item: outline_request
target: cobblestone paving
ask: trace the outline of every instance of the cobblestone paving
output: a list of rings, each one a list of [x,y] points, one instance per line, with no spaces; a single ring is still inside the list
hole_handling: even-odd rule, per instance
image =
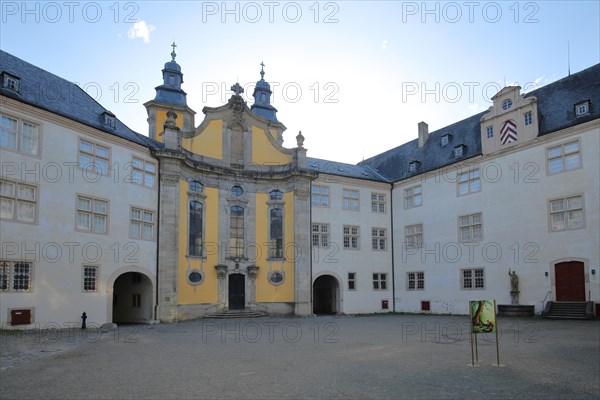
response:
[[[478,335],[479,362],[472,368],[467,316],[388,315],[359,317],[269,318],[229,320],[203,320],[147,326],[123,326],[108,332],[71,330],[21,333],[0,332],[0,398],[78,399],[83,398],[122,399],[180,399],[184,398],[255,399],[313,398],[394,399],[534,398],[543,399],[565,398],[600,399],[600,323],[596,321],[552,321],[537,319],[499,319],[500,366],[496,366],[495,335]]]

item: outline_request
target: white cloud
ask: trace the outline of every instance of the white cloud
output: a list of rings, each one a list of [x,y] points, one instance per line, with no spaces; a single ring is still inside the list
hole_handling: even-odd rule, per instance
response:
[[[150,43],[150,33],[156,29],[156,27],[152,25],[148,24],[143,20],[133,23],[128,31],[128,35],[129,39],[143,38],[144,43]]]
[[[382,49],[387,50],[388,46],[388,40],[383,40],[381,44]]]

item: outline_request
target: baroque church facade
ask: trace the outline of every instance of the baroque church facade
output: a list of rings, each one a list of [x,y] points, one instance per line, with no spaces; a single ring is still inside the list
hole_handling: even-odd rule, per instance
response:
[[[144,104],[148,115],[148,137],[132,131],[75,85],[7,53],[1,52],[1,188],[0,319],[4,327],[76,326],[85,310],[89,323],[175,321],[223,314],[314,315],[394,312],[468,314],[468,301],[491,297],[501,304],[522,304],[537,314],[546,312],[553,303],[574,302],[585,304],[586,312],[600,302],[599,268],[600,216],[599,208],[600,64],[523,95],[518,87],[507,87],[497,93],[489,110],[430,133],[426,123],[420,122],[416,139],[355,165],[308,157],[302,133],[297,134],[294,148],[283,146],[284,127],[271,103],[271,90],[262,69],[249,107],[238,83],[226,105],[202,108],[202,120],[187,104],[182,72],[174,51],[164,67],[155,98]]]

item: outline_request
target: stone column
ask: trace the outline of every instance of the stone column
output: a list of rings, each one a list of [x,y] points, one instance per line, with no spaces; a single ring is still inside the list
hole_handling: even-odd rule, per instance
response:
[[[296,188],[294,209],[295,243],[299,250],[295,262],[295,314],[299,316],[308,316],[312,314],[312,301],[311,297],[312,289],[311,263],[310,220],[310,177],[304,176],[298,178]]]

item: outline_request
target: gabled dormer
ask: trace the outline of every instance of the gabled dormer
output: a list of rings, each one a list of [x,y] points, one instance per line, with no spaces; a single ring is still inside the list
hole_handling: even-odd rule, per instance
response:
[[[408,166],[408,170],[409,174],[413,174],[419,171],[419,170],[421,163],[421,162],[417,160],[412,160],[414,161],[409,162]]]
[[[15,93],[20,93],[20,78],[13,74],[3,71],[0,75],[0,80],[3,89],[6,89]]]
[[[116,117],[112,112],[108,111],[104,111],[104,112],[100,114],[100,116],[101,124],[105,127],[113,129],[117,128],[116,127]]]
[[[466,147],[464,144],[460,144],[456,146],[455,145],[453,154],[455,159],[461,158],[466,152]]]
[[[590,114],[590,101],[588,100],[582,100],[577,102],[574,106],[575,116],[577,118]]]
[[[493,105],[489,108],[489,112],[483,115],[480,121],[480,127],[482,147],[483,154],[489,154],[523,143],[530,141],[537,137],[539,130],[537,104],[537,99],[533,96],[526,97],[520,93],[521,86],[510,86],[502,89],[496,95],[492,97]]]
[[[452,138],[452,135],[448,133],[446,133],[442,135],[440,139],[440,146],[443,147],[444,147],[449,144]]]

